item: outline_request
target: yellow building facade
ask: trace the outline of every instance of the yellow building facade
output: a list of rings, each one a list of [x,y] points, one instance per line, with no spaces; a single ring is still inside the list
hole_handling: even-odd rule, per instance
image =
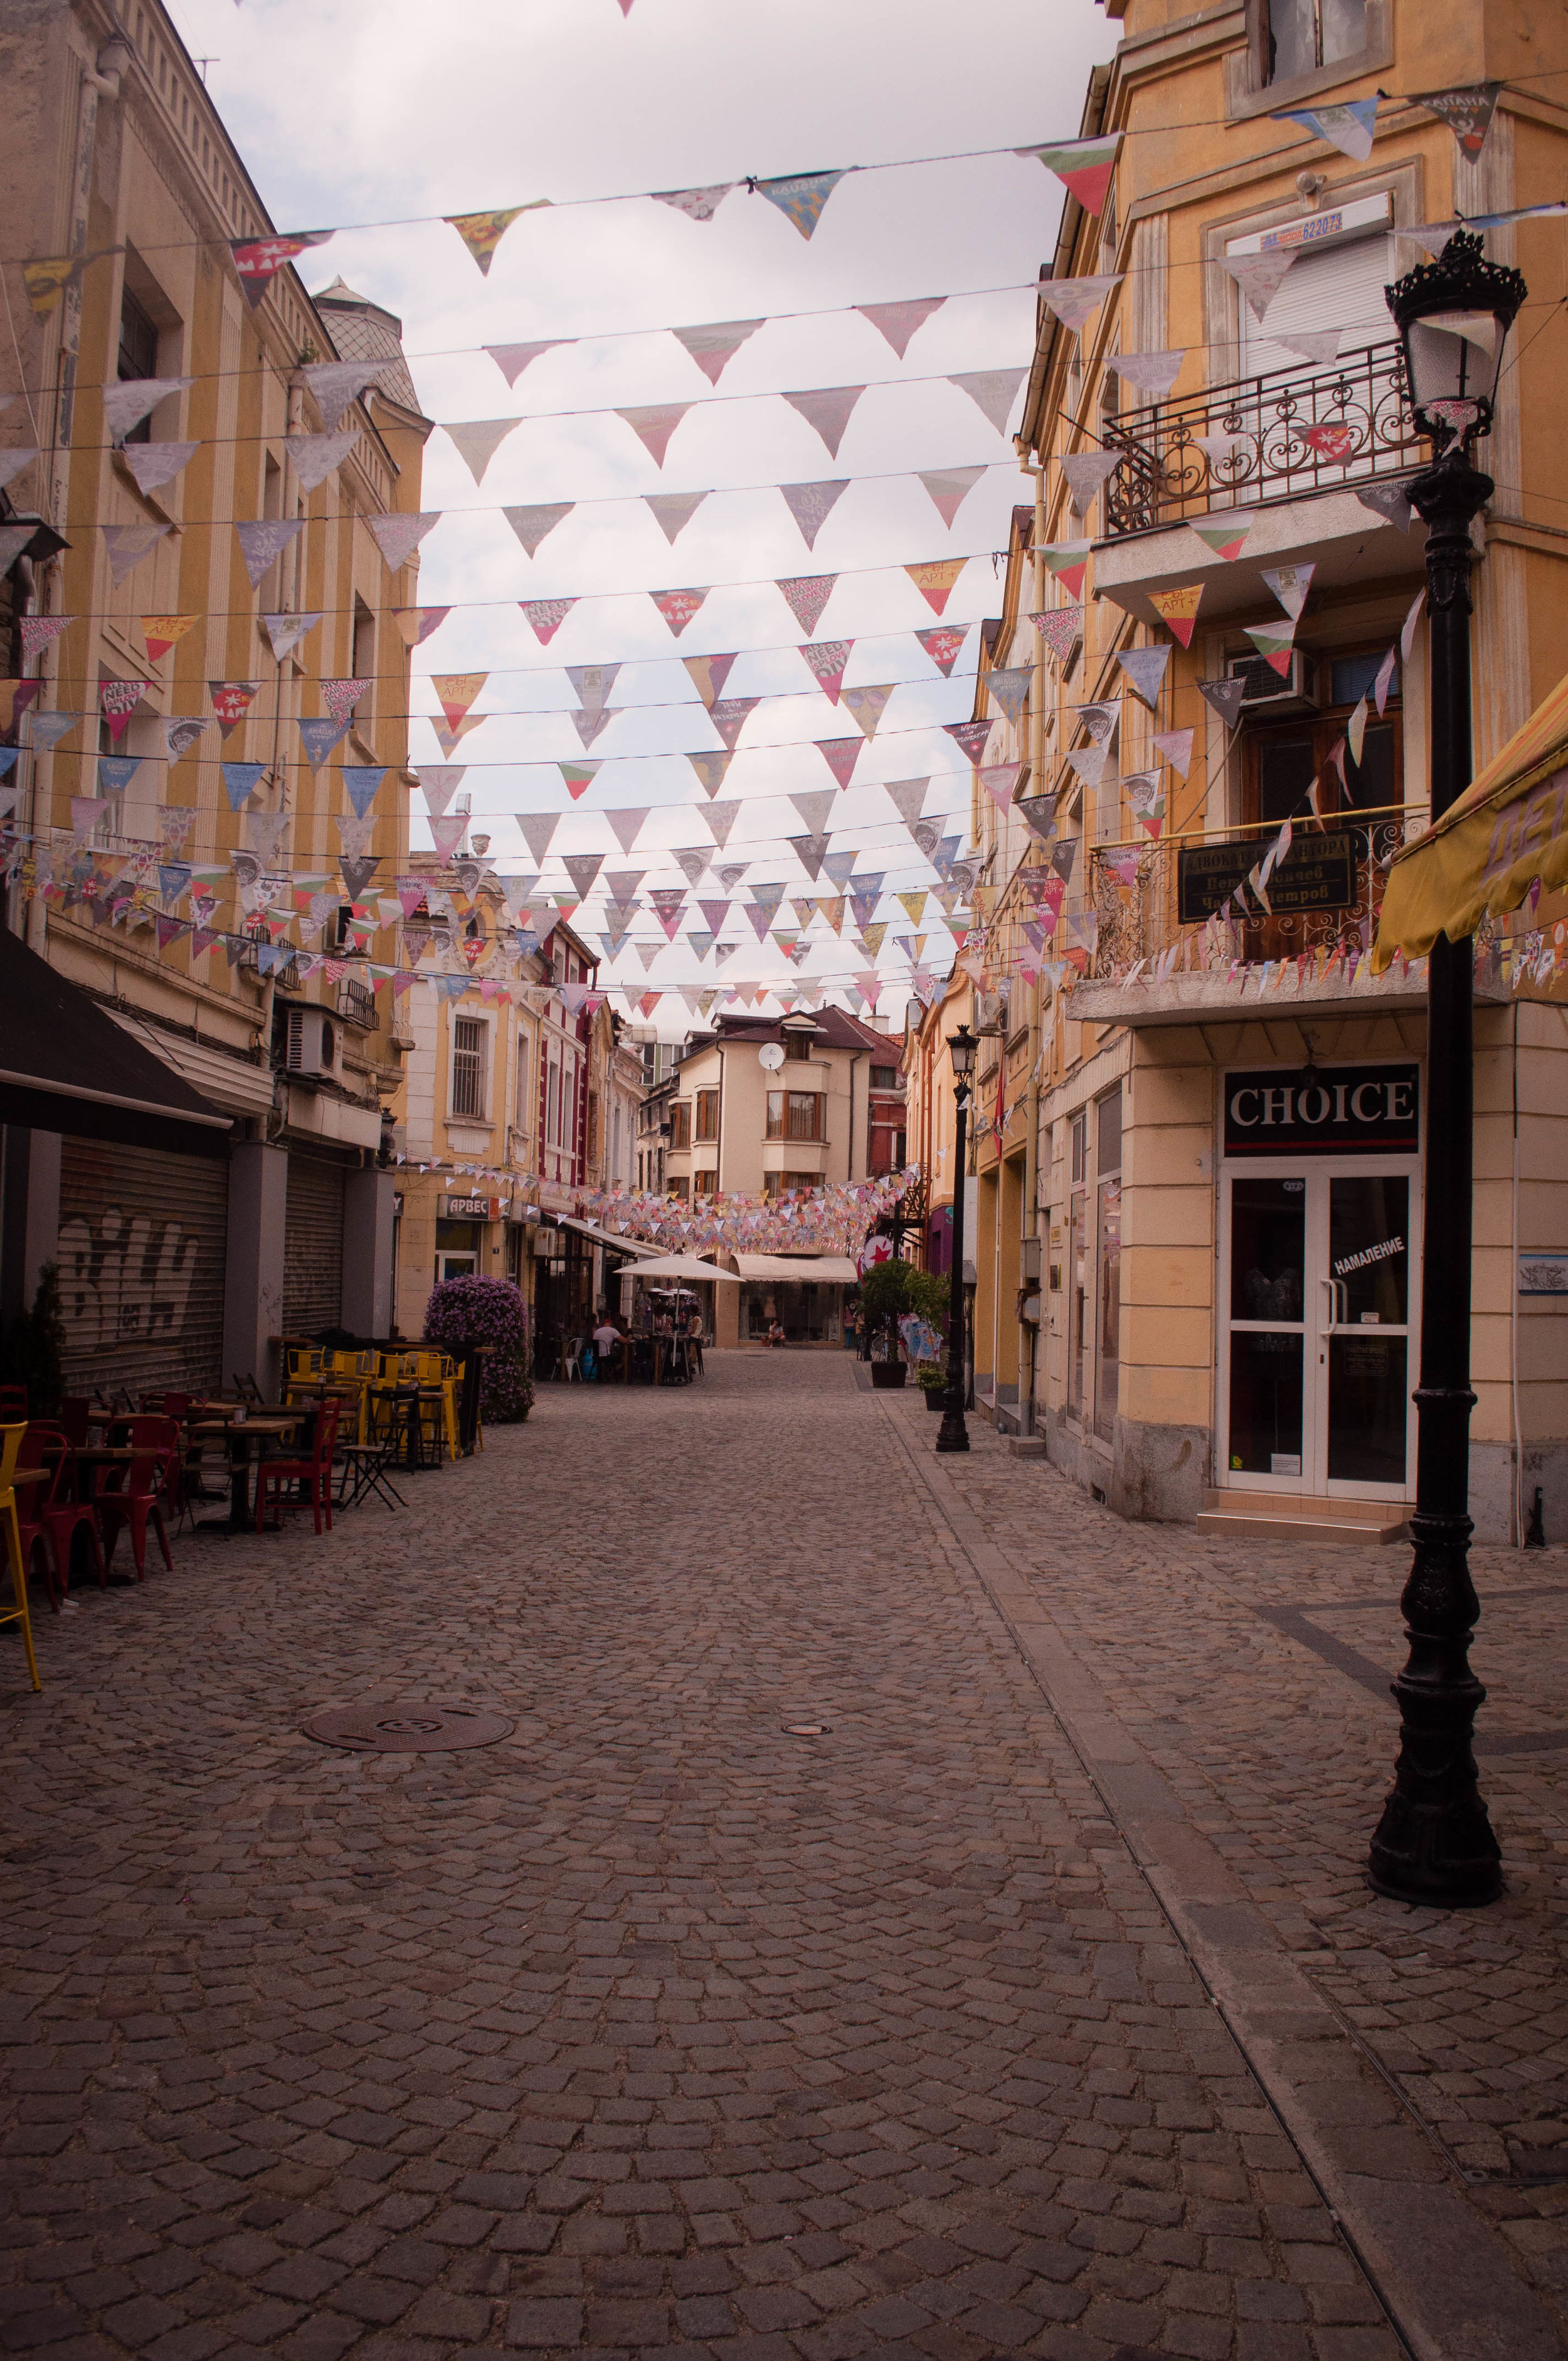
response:
[[[1108,184],[1091,211],[1069,196],[1047,279],[1091,280],[1076,331],[1044,299],[1018,449],[1036,506],[1011,544],[1001,620],[986,631],[975,714],[990,720],[971,829],[982,848],[976,929],[963,954],[983,1038],[974,1092],[975,1398],[1001,1427],[1044,1435],[1051,1457],[1125,1513],[1357,1537],[1397,1533],[1413,1493],[1425,1042],[1423,970],[1372,977],[1365,961],[1388,857],[1428,817],[1423,535],[1398,489],[1425,461],[1382,288],[1433,251],[1429,225],[1556,201],[1568,160],[1568,25],[1509,0],[1454,12],[1266,0],[1194,16],[1154,0],[1127,0],[1119,50],[1091,80],[1081,136],[1120,136]],[[1518,1292],[1519,1260],[1568,1226],[1568,1038],[1551,987],[1515,986],[1510,942],[1484,942],[1477,982],[1473,1507],[1483,1535],[1517,1535],[1542,1491],[1549,1533],[1568,1513],[1568,1367],[1561,1307]],[[1480,462],[1497,479],[1473,587],[1475,762],[1497,748],[1560,675],[1568,488],[1557,421],[1565,226],[1555,217],[1487,230],[1487,255],[1522,269],[1530,286]],[[1411,93],[1475,84],[1496,103],[1478,154]],[[1378,100],[1370,138],[1327,118],[1357,156],[1283,112]],[[1296,839],[1266,906],[1245,884],[1289,818]],[[909,1047],[917,1062],[953,1017],[933,1007]],[[1249,635],[1288,630],[1283,669]]]
[[[273,229],[170,17],[152,0],[122,8],[66,0],[10,22],[4,39],[9,137],[0,168],[10,251],[52,261],[63,292],[35,281],[36,305],[8,264],[15,339],[0,434],[37,454],[9,478],[9,512],[40,527],[10,576],[14,673],[34,705],[6,736],[19,747],[9,924],[231,1121],[229,1161],[208,1171],[152,1149],[104,1156],[40,1134],[7,1138],[7,1182],[28,1200],[29,1260],[60,1263],[71,1390],[227,1382],[235,1370],[276,1384],[280,1337],[332,1326],[385,1334],[391,1322],[393,1192],[384,1154],[402,1082],[392,994],[372,990],[366,961],[397,959],[395,878],[409,866],[409,650],[393,615],[417,599],[417,558],[387,555],[371,527],[419,511],[424,420],[403,359],[397,320],[340,282],[313,302],[290,262],[266,276],[242,249]],[[121,437],[107,403],[122,385],[153,379],[170,388]],[[313,763],[299,722],[332,723],[329,693],[348,726],[334,750]],[[306,376],[334,361],[364,364],[357,394]],[[274,527],[275,555],[243,548],[237,527]],[[38,647],[20,643],[27,620],[62,625]],[[329,433],[346,438],[324,474],[313,461]],[[183,746],[169,724],[200,723]],[[56,736],[47,716],[79,717]]]

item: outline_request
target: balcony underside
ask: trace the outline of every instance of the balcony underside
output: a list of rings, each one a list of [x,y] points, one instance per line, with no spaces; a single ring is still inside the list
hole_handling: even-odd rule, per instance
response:
[[[1095,543],[1094,589],[1142,621],[1162,628],[1149,595],[1201,580],[1204,587],[1197,630],[1245,614],[1274,609],[1277,602],[1261,578],[1264,568],[1312,561],[1314,599],[1327,590],[1407,581],[1414,588],[1424,576],[1425,527],[1417,520],[1403,533],[1363,504],[1352,489],[1316,492],[1259,510],[1242,555],[1230,562],[1212,554],[1182,522]]]
[[[1426,1006],[1425,961],[1402,975],[1391,970],[1380,977],[1365,976],[1352,988],[1341,972],[1331,978],[1299,980],[1290,968],[1279,983],[1277,971],[1266,981],[1255,968],[1232,982],[1222,972],[1174,974],[1163,981],[1128,984],[1115,981],[1080,983],[1061,1005],[1063,1014],[1079,1022],[1138,1028],[1229,1021],[1424,1013]],[[1477,1005],[1506,1005],[1510,996],[1506,983],[1495,975],[1476,983],[1475,997]]]

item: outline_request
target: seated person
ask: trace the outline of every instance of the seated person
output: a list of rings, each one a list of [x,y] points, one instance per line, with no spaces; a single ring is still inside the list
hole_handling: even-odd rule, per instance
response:
[[[601,1365],[609,1362],[623,1340],[607,1311],[600,1315],[599,1323],[593,1331],[593,1343]]]
[[[771,1347],[780,1347],[785,1344],[785,1333],[782,1323],[775,1317],[767,1333],[767,1342]]]

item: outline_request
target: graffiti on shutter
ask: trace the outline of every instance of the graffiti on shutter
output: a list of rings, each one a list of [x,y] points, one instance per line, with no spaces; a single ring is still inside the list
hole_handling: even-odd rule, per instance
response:
[[[61,1145],[59,1270],[65,1337],[64,1367],[68,1394],[197,1390],[221,1384],[228,1176],[226,1163],[123,1146],[111,1148],[67,1137]]]

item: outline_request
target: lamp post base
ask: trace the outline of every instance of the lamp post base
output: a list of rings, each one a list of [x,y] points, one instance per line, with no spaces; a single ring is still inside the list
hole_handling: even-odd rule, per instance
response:
[[[961,1406],[955,1404],[949,1394],[935,1446],[936,1453],[967,1453],[970,1447],[965,1417]]]

